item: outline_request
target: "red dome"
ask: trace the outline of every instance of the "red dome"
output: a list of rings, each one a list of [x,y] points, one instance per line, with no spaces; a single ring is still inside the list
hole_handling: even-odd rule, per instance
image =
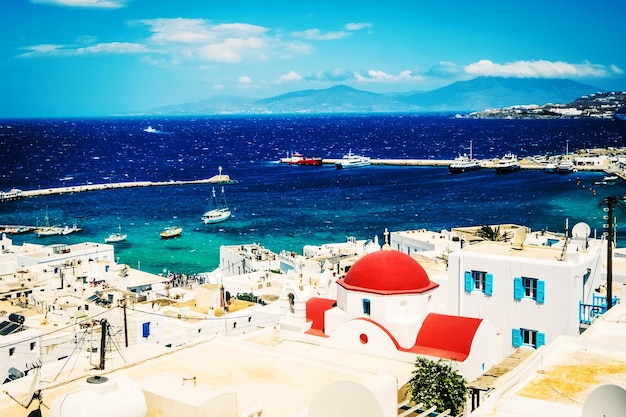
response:
[[[417,261],[405,253],[394,250],[384,250],[367,254],[356,262],[348,271],[345,278],[338,280],[338,284],[349,290],[383,294],[421,293],[438,286],[438,284],[431,282],[425,270]]]

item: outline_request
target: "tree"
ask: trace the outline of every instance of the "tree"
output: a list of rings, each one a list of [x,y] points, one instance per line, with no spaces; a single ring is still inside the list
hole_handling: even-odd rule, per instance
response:
[[[482,238],[489,241],[503,241],[505,242],[511,239],[511,233],[507,231],[501,234],[500,231],[500,226],[498,226],[493,228],[487,225],[484,225],[478,230],[477,235]]]
[[[457,415],[462,414],[469,390],[465,379],[446,362],[440,359],[436,362],[418,356],[415,363],[415,369],[412,377],[409,383],[411,394],[411,400],[418,404],[423,402],[427,407],[436,406],[436,411],[440,413],[450,408],[452,414]]]

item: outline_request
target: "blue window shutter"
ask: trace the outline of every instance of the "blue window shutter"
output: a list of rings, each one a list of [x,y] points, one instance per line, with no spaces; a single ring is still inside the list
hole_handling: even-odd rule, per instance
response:
[[[493,278],[493,274],[486,274],[485,287],[485,294],[490,296],[491,294],[492,296]]]
[[[536,348],[538,348],[541,346],[545,345],[545,333],[543,333],[537,332],[536,337]]]
[[[521,330],[519,329],[513,328],[512,331],[512,345],[517,348],[521,346],[522,344],[522,339]]]
[[[545,281],[539,280],[537,282],[537,295],[536,299],[537,303],[543,304],[544,302],[545,288]]]
[[[521,277],[518,277],[514,278],[514,299],[517,300],[521,300],[524,296],[524,288],[522,283],[522,279]]]
[[[474,284],[471,271],[465,271],[464,275],[465,289],[466,292],[470,292],[473,290],[474,286]]]
[[[142,327],[143,333],[142,331],[142,336],[146,338],[150,336],[150,322],[145,322],[147,323],[143,323]]]

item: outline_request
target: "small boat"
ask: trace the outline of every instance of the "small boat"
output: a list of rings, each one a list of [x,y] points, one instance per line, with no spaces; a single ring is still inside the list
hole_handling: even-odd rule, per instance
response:
[[[344,155],[340,161],[336,162],[336,168],[339,169],[358,167],[362,167],[371,165],[371,159],[368,157],[352,154],[351,150],[349,150],[348,154]]]
[[[202,221],[206,224],[210,224],[219,223],[225,221],[230,218],[231,212],[227,205],[225,196],[224,187],[222,187],[220,200],[218,201],[214,187],[212,190],[212,194],[210,202],[210,207],[208,211],[204,213],[202,217]]]
[[[118,226],[118,231],[117,233],[113,233],[106,237],[104,240],[105,243],[115,243],[125,241],[127,237],[127,234],[122,234],[121,231],[121,226],[122,225]]]
[[[149,125],[148,127],[144,129],[144,132],[151,133],[159,133],[160,131],[156,129]]]
[[[280,164],[281,163],[286,163],[288,164],[300,160],[303,156],[301,153],[297,152],[292,152],[290,156],[288,152],[287,151],[287,156],[279,159]]]
[[[161,239],[166,239],[176,237],[181,235],[182,233],[182,227],[172,226],[170,227],[166,227],[160,234]]]
[[[577,171],[576,170],[573,161],[570,159],[561,159],[561,160],[557,165],[557,172],[560,173],[569,173]]]
[[[496,174],[508,173],[516,171],[520,169],[519,161],[516,155],[509,152],[504,155],[497,163],[495,166]]]
[[[595,181],[594,184],[597,185],[614,185],[619,178],[617,175],[605,175],[601,181]]]
[[[480,162],[473,158],[472,146],[472,142],[470,140],[470,155],[469,157],[465,154],[457,156],[454,160],[449,166],[449,171],[454,174],[455,173],[461,173],[469,171],[477,170],[481,168]]]
[[[82,228],[78,227],[76,223],[75,223],[71,226],[66,226],[62,228],[61,234],[63,235],[67,235],[73,233],[82,231]]]

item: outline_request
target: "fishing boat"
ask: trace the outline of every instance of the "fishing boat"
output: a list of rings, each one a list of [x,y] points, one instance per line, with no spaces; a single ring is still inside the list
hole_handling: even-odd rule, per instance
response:
[[[212,195],[210,201],[210,206],[208,211],[204,213],[202,217],[202,221],[206,224],[210,224],[217,223],[225,221],[230,218],[231,212],[227,204],[225,196],[224,187],[222,187],[221,191],[221,195],[219,201],[216,195],[215,188],[212,189]]]
[[[472,146],[472,142],[470,140],[470,155],[469,157],[465,154],[457,156],[454,160],[449,166],[449,171],[454,174],[455,173],[461,173],[469,171],[477,170],[481,168],[480,162],[473,158]]]
[[[358,167],[362,167],[371,165],[371,159],[368,157],[352,154],[351,150],[349,150],[348,154],[345,154],[340,161],[336,162],[336,168],[339,169],[351,168]]]
[[[106,243],[115,243],[125,241],[127,237],[127,234],[125,234],[121,233],[121,226],[122,225],[118,226],[118,232],[114,233],[111,234],[104,239],[105,244]]]
[[[166,239],[176,237],[181,235],[182,233],[182,227],[172,226],[171,227],[167,227],[163,229],[163,230],[160,234],[161,239]]]
[[[61,233],[62,235],[66,235],[77,232],[81,232],[82,230],[82,228],[78,227],[76,223],[75,223],[71,226],[66,225],[66,226],[62,228]]]
[[[519,161],[516,155],[512,153],[508,152],[499,160],[495,166],[495,170],[497,174],[508,173],[513,172],[520,169]]]

